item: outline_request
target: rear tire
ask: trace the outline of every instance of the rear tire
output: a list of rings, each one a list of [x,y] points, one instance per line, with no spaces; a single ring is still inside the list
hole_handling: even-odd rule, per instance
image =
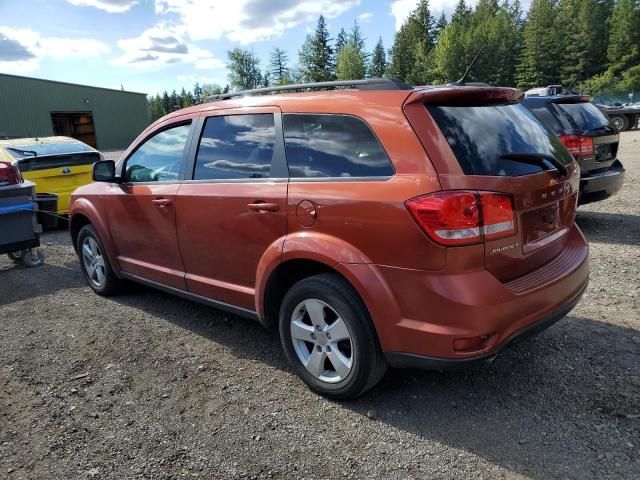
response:
[[[615,115],[610,117],[611,122],[617,130],[621,132],[627,130],[628,126],[629,126],[629,122],[628,118],[624,115]]]
[[[326,397],[337,400],[352,399],[362,394],[379,382],[388,368],[378,341],[377,335],[365,306],[352,286],[337,274],[325,273],[304,279],[295,284],[286,294],[281,305],[279,322],[281,342],[287,358],[293,370],[311,389]]]
[[[32,248],[34,249],[27,250],[22,257],[22,261],[26,266],[31,268],[40,266],[40,265],[44,264],[45,256],[44,251],[39,248]]]
[[[80,262],[82,272],[89,286],[98,294],[104,296],[109,296],[119,292],[123,282],[115,274],[112,268],[106,251],[97,233],[92,225],[89,224],[82,227],[78,234],[76,248]]]

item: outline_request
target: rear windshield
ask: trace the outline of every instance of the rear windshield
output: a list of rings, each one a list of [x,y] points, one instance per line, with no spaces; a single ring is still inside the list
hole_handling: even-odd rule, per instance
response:
[[[498,106],[460,107],[456,106],[427,106],[428,110],[440,128],[459,162],[464,173],[468,175],[518,176],[541,172],[554,167],[538,165],[517,160],[505,158],[505,156],[525,154],[551,156],[566,165],[572,162],[572,158],[554,134],[537,120],[529,111],[520,105],[504,105]]]
[[[609,126],[609,120],[596,106],[591,103],[548,103],[531,109],[535,115],[557,133],[568,133],[571,131],[577,131],[596,130],[605,128]]]
[[[39,157],[29,157],[18,160],[18,165],[21,172],[25,172],[55,168],[59,168],[86,165],[91,165],[100,160],[100,155],[96,152],[91,152],[87,153],[82,153],[66,155]]]
[[[33,156],[39,156],[61,154],[92,152],[94,151],[91,147],[81,142],[60,142],[56,143],[30,143],[11,145],[4,147],[17,159]]]

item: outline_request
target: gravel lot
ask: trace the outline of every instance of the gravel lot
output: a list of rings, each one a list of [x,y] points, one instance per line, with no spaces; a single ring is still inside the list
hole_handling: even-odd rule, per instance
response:
[[[130,478],[478,478],[640,478],[640,132],[624,132],[620,156],[627,167],[626,187],[616,198],[579,208],[578,222],[591,242],[591,286],[571,315],[540,336],[505,352],[492,365],[454,372],[391,371],[376,389],[354,403],[336,404],[314,395],[288,370],[275,333],[264,330],[258,324],[138,286],[112,300],[98,297],[85,285],[65,230],[44,235],[47,264],[34,270],[14,265],[4,256],[0,261],[0,479]]]

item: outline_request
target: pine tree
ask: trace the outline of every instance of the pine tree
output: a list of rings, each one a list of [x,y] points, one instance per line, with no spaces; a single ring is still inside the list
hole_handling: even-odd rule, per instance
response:
[[[356,19],[353,23],[352,29],[348,36],[348,41],[354,45],[364,56],[365,54],[365,47],[366,39],[363,35],[360,27]]]
[[[365,60],[360,50],[357,45],[349,41],[342,49],[338,57],[336,68],[337,80],[353,80],[364,79],[366,71],[365,66]]]
[[[231,86],[239,90],[258,88],[262,82],[262,75],[259,66],[260,60],[250,51],[236,48],[227,52],[229,62],[228,66],[229,72],[229,78]]]
[[[153,122],[164,116],[167,112],[164,107],[161,98],[157,93],[156,96],[149,99],[149,109],[152,123]]]
[[[435,24],[434,29],[434,37],[437,44],[437,39],[440,33],[445,29],[448,24],[444,11],[443,11]]]
[[[300,68],[301,68],[306,81],[315,82],[334,80],[334,67],[333,50],[331,46],[331,41],[324,17],[320,15],[314,35],[308,35],[299,53]]]
[[[288,57],[285,51],[276,47],[271,54],[269,69],[270,76],[273,84],[277,86],[280,85],[284,85],[290,82],[289,78]]]
[[[386,52],[385,51],[382,39],[380,36],[379,39],[373,51],[371,58],[368,75],[371,77],[383,77],[385,73],[387,66]]]
[[[347,32],[342,27],[336,38],[334,45],[334,52],[336,57],[336,59],[342,49],[346,44],[349,38]]]
[[[451,19],[451,23],[456,23],[460,25],[464,25],[466,26],[468,22],[471,15],[471,11],[464,0],[459,0],[453,13]]]
[[[528,15],[527,21],[523,31],[523,48],[521,57],[517,67],[517,85],[522,88],[529,88],[558,83],[560,79],[560,68],[563,62],[561,53],[562,49],[562,36],[566,33],[561,30],[558,20],[559,9],[555,0],[533,0]]]
[[[199,104],[203,102],[204,101],[202,88],[200,86],[197,82],[194,86],[193,92],[194,102],[195,104]]]
[[[608,64],[614,72],[619,72],[630,67],[636,66],[640,64],[640,6],[636,0],[617,0],[614,7],[609,21],[610,33],[607,55]]]
[[[167,91],[165,90],[163,93],[161,101],[163,109],[165,113],[168,113],[173,110],[171,110],[171,100],[169,96]]]

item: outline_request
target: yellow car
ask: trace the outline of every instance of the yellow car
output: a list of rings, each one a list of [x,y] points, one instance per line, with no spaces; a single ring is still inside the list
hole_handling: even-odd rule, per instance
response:
[[[0,161],[9,161],[17,165],[24,179],[32,181],[36,184],[36,194],[48,193],[58,195],[57,211],[58,215],[67,215],[69,207],[70,195],[76,188],[92,182],[92,164],[103,159],[101,153],[84,143],[69,137],[56,136],[52,137],[0,140]]]

